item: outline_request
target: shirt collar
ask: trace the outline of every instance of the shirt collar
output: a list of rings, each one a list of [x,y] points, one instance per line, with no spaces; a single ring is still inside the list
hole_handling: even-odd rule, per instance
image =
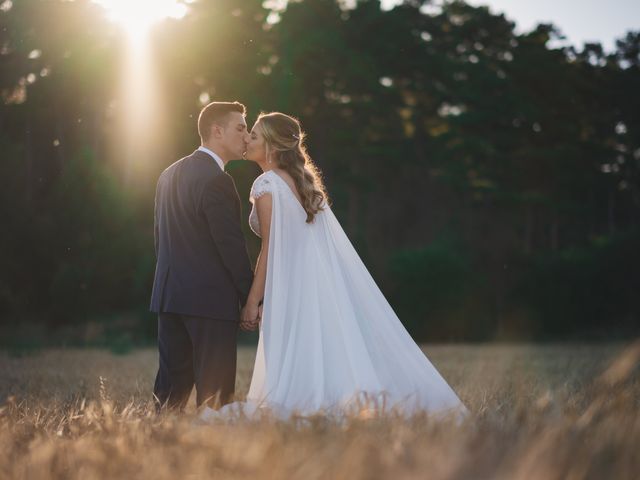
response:
[[[209,149],[203,146],[201,146],[197,149],[210,155],[214,159],[221,169],[223,172],[225,167],[224,163],[220,157],[215,153]]]

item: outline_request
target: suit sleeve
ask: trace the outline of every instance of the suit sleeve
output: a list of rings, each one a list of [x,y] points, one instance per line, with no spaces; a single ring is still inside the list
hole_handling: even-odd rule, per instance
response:
[[[223,264],[230,274],[240,297],[241,305],[245,304],[253,279],[253,274],[248,255],[244,236],[241,229],[239,212],[238,195],[232,178],[224,173],[216,176],[205,185],[202,195],[201,208],[208,222],[210,233],[221,257]]]

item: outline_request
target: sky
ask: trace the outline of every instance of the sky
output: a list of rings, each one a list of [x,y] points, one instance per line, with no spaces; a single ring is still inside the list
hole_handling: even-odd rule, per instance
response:
[[[606,2],[599,0],[466,0],[473,6],[488,5],[494,13],[504,13],[507,18],[516,23],[516,31],[520,33],[532,30],[539,23],[553,23],[567,38],[566,42],[580,47],[586,42],[600,42],[607,52],[615,49],[615,39],[622,37],[630,30],[640,30],[640,0],[610,0]],[[391,8],[402,1],[398,0],[380,0],[384,8]]]

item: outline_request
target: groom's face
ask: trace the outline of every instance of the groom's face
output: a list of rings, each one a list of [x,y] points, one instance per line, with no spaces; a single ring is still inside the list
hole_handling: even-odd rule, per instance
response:
[[[220,144],[228,153],[231,159],[240,159],[245,151],[248,138],[247,125],[244,116],[239,112],[232,112],[227,115],[226,124],[222,128],[218,130]]]

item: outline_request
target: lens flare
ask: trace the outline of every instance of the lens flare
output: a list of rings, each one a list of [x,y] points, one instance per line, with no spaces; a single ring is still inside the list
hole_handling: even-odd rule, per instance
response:
[[[104,8],[109,19],[123,27],[134,42],[138,42],[142,41],[153,24],[165,19],[170,18],[180,19],[186,15],[188,9],[186,5],[176,0],[92,0],[97,4]]]

